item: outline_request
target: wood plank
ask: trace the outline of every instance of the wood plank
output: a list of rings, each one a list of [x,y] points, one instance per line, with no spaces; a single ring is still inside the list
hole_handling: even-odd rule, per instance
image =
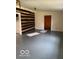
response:
[[[26,23],[24,24],[21,25],[24,26],[35,25],[35,23]]]
[[[34,23],[36,21],[23,21],[20,23],[30,23],[28,22],[32,23],[33,22]]]
[[[26,15],[24,16],[20,16],[23,18],[36,18],[34,16]]]
[[[23,17],[20,19],[35,19],[33,18],[26,18],[28,17],[24,18]]]
[[[30,15],[34,16],[34,14],[33,14],[21,13],[22,14],[26,15]]]
[[[34,14],[34,12],[28,11],[23,9],[17,8],[15,9],[18,10],[25,12],[28,12]]]
[[[36,21],[33,19],[21,19],[21,21]]]
[[[23,29],[21,30],[27,29],[35,26],[32,25],[30,26],[21,28]]]
[[[32,28],[29,28],[21,31],[24,32],[25,32],[29,30],[34,29],[34,27],[30,27]]]

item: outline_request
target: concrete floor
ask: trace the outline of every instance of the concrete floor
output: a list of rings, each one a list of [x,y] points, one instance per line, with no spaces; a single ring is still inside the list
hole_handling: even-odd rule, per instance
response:
[[[63,33],[61,32],[53,32],[47,31],[49,32],[39,34],[39,35],[33,37],[29,37],[25,35],[27,34],[25,33],[21,36],[17,36],[16,39],[16,59],[63,59]]]

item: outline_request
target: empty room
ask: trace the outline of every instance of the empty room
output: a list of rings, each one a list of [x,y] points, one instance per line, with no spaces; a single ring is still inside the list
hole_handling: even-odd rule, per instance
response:
[[[63,0],[16,0],[16,59],[63,59]]]

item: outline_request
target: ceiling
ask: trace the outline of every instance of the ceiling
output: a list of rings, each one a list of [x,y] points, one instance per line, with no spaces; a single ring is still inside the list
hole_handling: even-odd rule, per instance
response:
[[[21,6],[25,8],[29,8],[33,10],[36,8],[38,10],[47,10],[51,11],[56,10],[63,10],[63,0],[20,0],[21,4]]]

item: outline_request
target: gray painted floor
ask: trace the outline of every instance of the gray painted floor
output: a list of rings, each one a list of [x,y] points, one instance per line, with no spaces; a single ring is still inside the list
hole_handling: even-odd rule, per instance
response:
[[[22,36],[18,35],[16,38],[16,59],[63,59],[63,33],[61,32],[49,32],[51,31],[48,32],[39,34],[39,35],[33,37],[29,37],[25,35],[27,34],[25,32]]]

